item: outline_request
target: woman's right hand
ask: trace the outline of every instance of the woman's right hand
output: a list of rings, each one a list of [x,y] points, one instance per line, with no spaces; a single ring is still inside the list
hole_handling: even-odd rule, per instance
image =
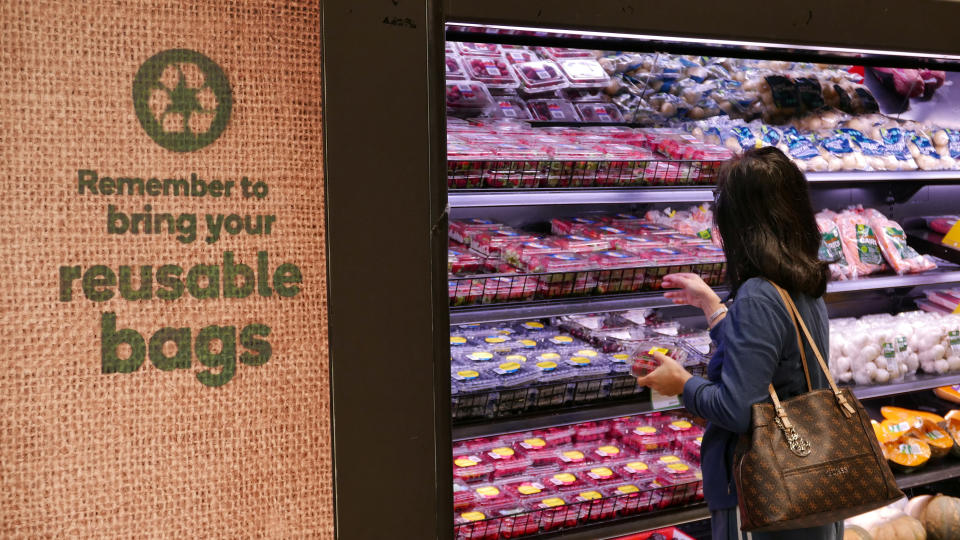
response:
[[[662,283],[663,288],[676,290],[666,292],[664,296],[677,304],[687,304],[701,309],[708,318],[722,305],[719,297],[703,280],[700,276],[692,273],[675,273],[664,276]]]

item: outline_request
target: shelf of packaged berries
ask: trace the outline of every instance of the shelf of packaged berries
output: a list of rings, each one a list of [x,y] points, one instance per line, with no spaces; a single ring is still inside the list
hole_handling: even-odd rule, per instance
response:
[[[543,533],[529,537],[538,539],[559,538],[566,540],[595,540],[615,538],[629,534],[685,524],[710,518],[709,512],[704,502],[694,505],[661,511],[648,515],[644,515],[608,522],[601,522],[591,525],[581,525],[575,528],[548,533]]]
[[[540,318],[565,315],[644,308],[656,308],[671,307],[672,303],[664,298],[661,291],[650,292],[609,294],[604,296],[585,296],[528,301],[523,301],[455,306],[450,309],[450,324],[462,324]],[[920,286],[954,283],[960,283],[960,268],[944,263],[939,269],[919,274],[903,275],[875,275],[853,280],[829,282],[827,290],[828,294],[884,289],[910,288]],[[726,296],[726,288],[715,288],[721,297]]]
[[[567,425],[582,422],[603,420],[658,411],[667,411],[683,408],[680,404],[658,406],[653,403],[648,394],[644,394],[636,400],[594,404],[570,410],[544,410],[513,417],[474,421],[453,426],[453,439],[457,441],[521,431]],[[913,375],[901,382],[880,385],[858,386],[850,386],[854,394],[861,400],[927,390],[947,385],[960,384],[960,374],[941,375],[929,374]]]

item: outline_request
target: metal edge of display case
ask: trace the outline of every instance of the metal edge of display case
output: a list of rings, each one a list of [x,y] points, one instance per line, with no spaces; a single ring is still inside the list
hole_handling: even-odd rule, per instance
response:
[[[858,399],[869,399],[932,389],[955,384],[960,384],[960,374],[943,375],[927,374],[913,375],[909,380],[890,384],[866,386],[861,387],[853,386],[848,386]]]
[[[955,183],[960,182],[960,170],[929,171],[918,170],[914,171],[849,171],[827,172],[807,172],[806,176],[810,184],[831,184],[846,183],[853,184],[879,182],[920,182],[925,184],[944,183]]]
[[[561,315],[581,314],[645,308],[662,308],[675,306],[660,292],[603,296],[589,296],[566,299],[453,307],[450,311],[450,324],[466,324],[549,317]],[[945,271],[932,271],[921,274],[899,276],[895,275],[870,276],[854,280],[829,282],[827,288],[827,294],[831,294],[879,289],[912,287],[960,282],[960,270],[947,270]],[[724,288],[714,288],[722,297],[728,291]]]
[[[449,326],[443,253],[446,242],[446,195],[443,90],[443,17],[439,0],[408,3],[360,3],[343,0],[325,0],[321,4],[320,42],[322,82],[327,308],[330,361],[330,410],[317,410],[316,414],[331,414],[335,536],[346,539],[383,537],[395,528],[414,538],[452,538],[452,491],[449,372],[445,362],[446,340],[438,337]],[[357,83],[357,66],[368,65],[370,50],[390,50],[391,61],[378,67],[378,74],[390,81],[391,99],[383,99],[383,85]],[[391,493],[405,493],[391,504],[394,514],[388,526],[382,519],[371,519],[370,485]],[[371,249],[358,249],[379,234],[373,216],[390,224],[390,241]],[[399,372],[395,357],[383,354],[384,342],[404,343],[407,355]],[[387,261],[406,261],[392,270],[389,281],[372,275]],[[391,321],[376,327],[377,339],[369,339],[373,320]],[[404,179],[405,189],[396,191],[397,179]],[[383,448],[390,448],[390,459],[383,460]],[[357,47],[357,36],[363,36],[364,47]]]
[[[451,324],[465,324],[541,318],[565,315],[571,315],[648,308],[674,307],[673,302],[663,296],[663,292],[619,295],[582,297],[559,300],[548,300],[509,304],[492,304],[451,308],[450,319]],[[724,288],[714,288],[723,297],[728,291]]]
[[[714,199],[712,190],[699,187],[679,187],[673,188],[643,187],[641,188],[609,188],[593,189],[587,188],[562,190],[540,189],[518,190],[450,190],[449,195],[450,207],[455,208],[509,206],[535,206],[560,205],[605,204],[661,203],[668,202],[708,202]]]
[[[935,482],[953,479],[960,477],[960,461],[947,457],[940,463],[929,465],[922,470],[909,473],[896,473],[895,475],[898,487],[905,489],[916,487]]]
[[[672,187],[668,188],[643,186],[628,188],[517,189],[493,189],[449,190],[449,201],[451,208],[601,204],[625,204],[681,202],[708,202],[714,200],[713,186]],[[856,185],[868,183],[900,183],[945,184],[960,183],[960,171],[882,171],[866,172],[846,171],[831,173],[807,173],[808,182],[813,188],[841,185]]]
[[[925,272],[920,274],[902,275],[892,275],[870,276],[853,280],[829,282],[827,288],[827,294],[878,289],[912,287],[960,282],[960,270],[950,269]]]
[[[853,63],[854,54],[859,54],[857,64],[882,63],[892,67],[915,67],[924,63],[937,63],[928,56],[954,56],[940,59],[955,62],[960,46],[952,37],[952,24],[960,15],[960,6],[950,2],[923,0],[907,3],[890,0],[876,0],[866,11],[860,5],[824,0],[812,0],[799,4],[785,4],[772,11],[764,0],[742,0],[737,10],[730,10],[725,3],[706,0],[692,0],[684,4],[682,16],[678,16],[676,5],[635,0],[590,3],[538,0],[519,2],[508,0],[445,0],[445,12],[449,23],[475,23],[558,30],[563,33],[581,33],[582,48],[598,48],[606,37],[628,40],[644,39],[669,41],[649,48],[656,50],[676,50],[678,45],[693,48],[731,40],[736,49],[719,54],[716,50],[708,56],[742,55],[823,62],[823,54],[839,54],[844,63]],[[583,36],[583,31],[626,34],[619,36]],[[904,22],[900,32],[889,32],[891,21]],[[473,39],[485,36],[478,32]]]
[[[459,441],[488,436],[561,426],[590,421],[598,421],[627,416],[682,409],[682,406],[654,408],[648,396],[647,400],[629,401],[620,401],[587,406],[573,410],[544,411],[540,413],[524,415],[513,418],[492,419],[486,422],[477,422],[453,426],[453,440]]]
[[[612,521],[608,523],[600,522],[593,525],[579,526],[573,529],[535,535],[528,538],[536,540],[541,539],[561,538],[565,540],[598,540],[618,538],[627,535],[700,521],[710,518],[710,512],[704,502],[674,509],[668,509],[644,515]]]

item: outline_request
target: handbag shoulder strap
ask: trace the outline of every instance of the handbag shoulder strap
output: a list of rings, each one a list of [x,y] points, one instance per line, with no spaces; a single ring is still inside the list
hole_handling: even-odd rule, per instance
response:
[[[856,411],[841,393],[832,376],[827,365],[793,301],[785,290],[771,281],[771,283],[780,295],[791,315],[795,328],[799,325],[816,358],[841,409],[848,418]],[[808,392],[810,388],[809,374],[803,347],[798,333],[798,340],[805,371],[808,378]],[[772,384],[768,386],[775,408],[783,410],[778,405],[779,401]]]
[[[788,314],[794,327],[799,351],[801,356],[801,362],[803,369],[808,392],[813,390],[810,375],[807,359],[800,330],[798,326],[796,317],[794,317],[788,303],[791,300],[785,290],[775,285],[787,308]],[[812,343],[812,347],[815,349],[816,345]]]

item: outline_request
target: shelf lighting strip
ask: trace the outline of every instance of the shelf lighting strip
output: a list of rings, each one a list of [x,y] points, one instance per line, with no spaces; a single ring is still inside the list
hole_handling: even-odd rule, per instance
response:
[[[657,41],[681,44],[696,44],[712,46],[721,45],[742,48],[764,48],[788,50],[801,50],[820,53],[826,52],[853,57],[864,55],[887,56],[914,59],[947,60],[960,63],[960,56],[952,55],[877,49],[866,49],[842,47],[818,46],[724,39],[667,36],[651,34],[625,33],[585,30],[546,28],[489,24],[467,23],[448,21],[446,26],[453,26],[514,31],[576,35],[593,38],[646,41]]]

